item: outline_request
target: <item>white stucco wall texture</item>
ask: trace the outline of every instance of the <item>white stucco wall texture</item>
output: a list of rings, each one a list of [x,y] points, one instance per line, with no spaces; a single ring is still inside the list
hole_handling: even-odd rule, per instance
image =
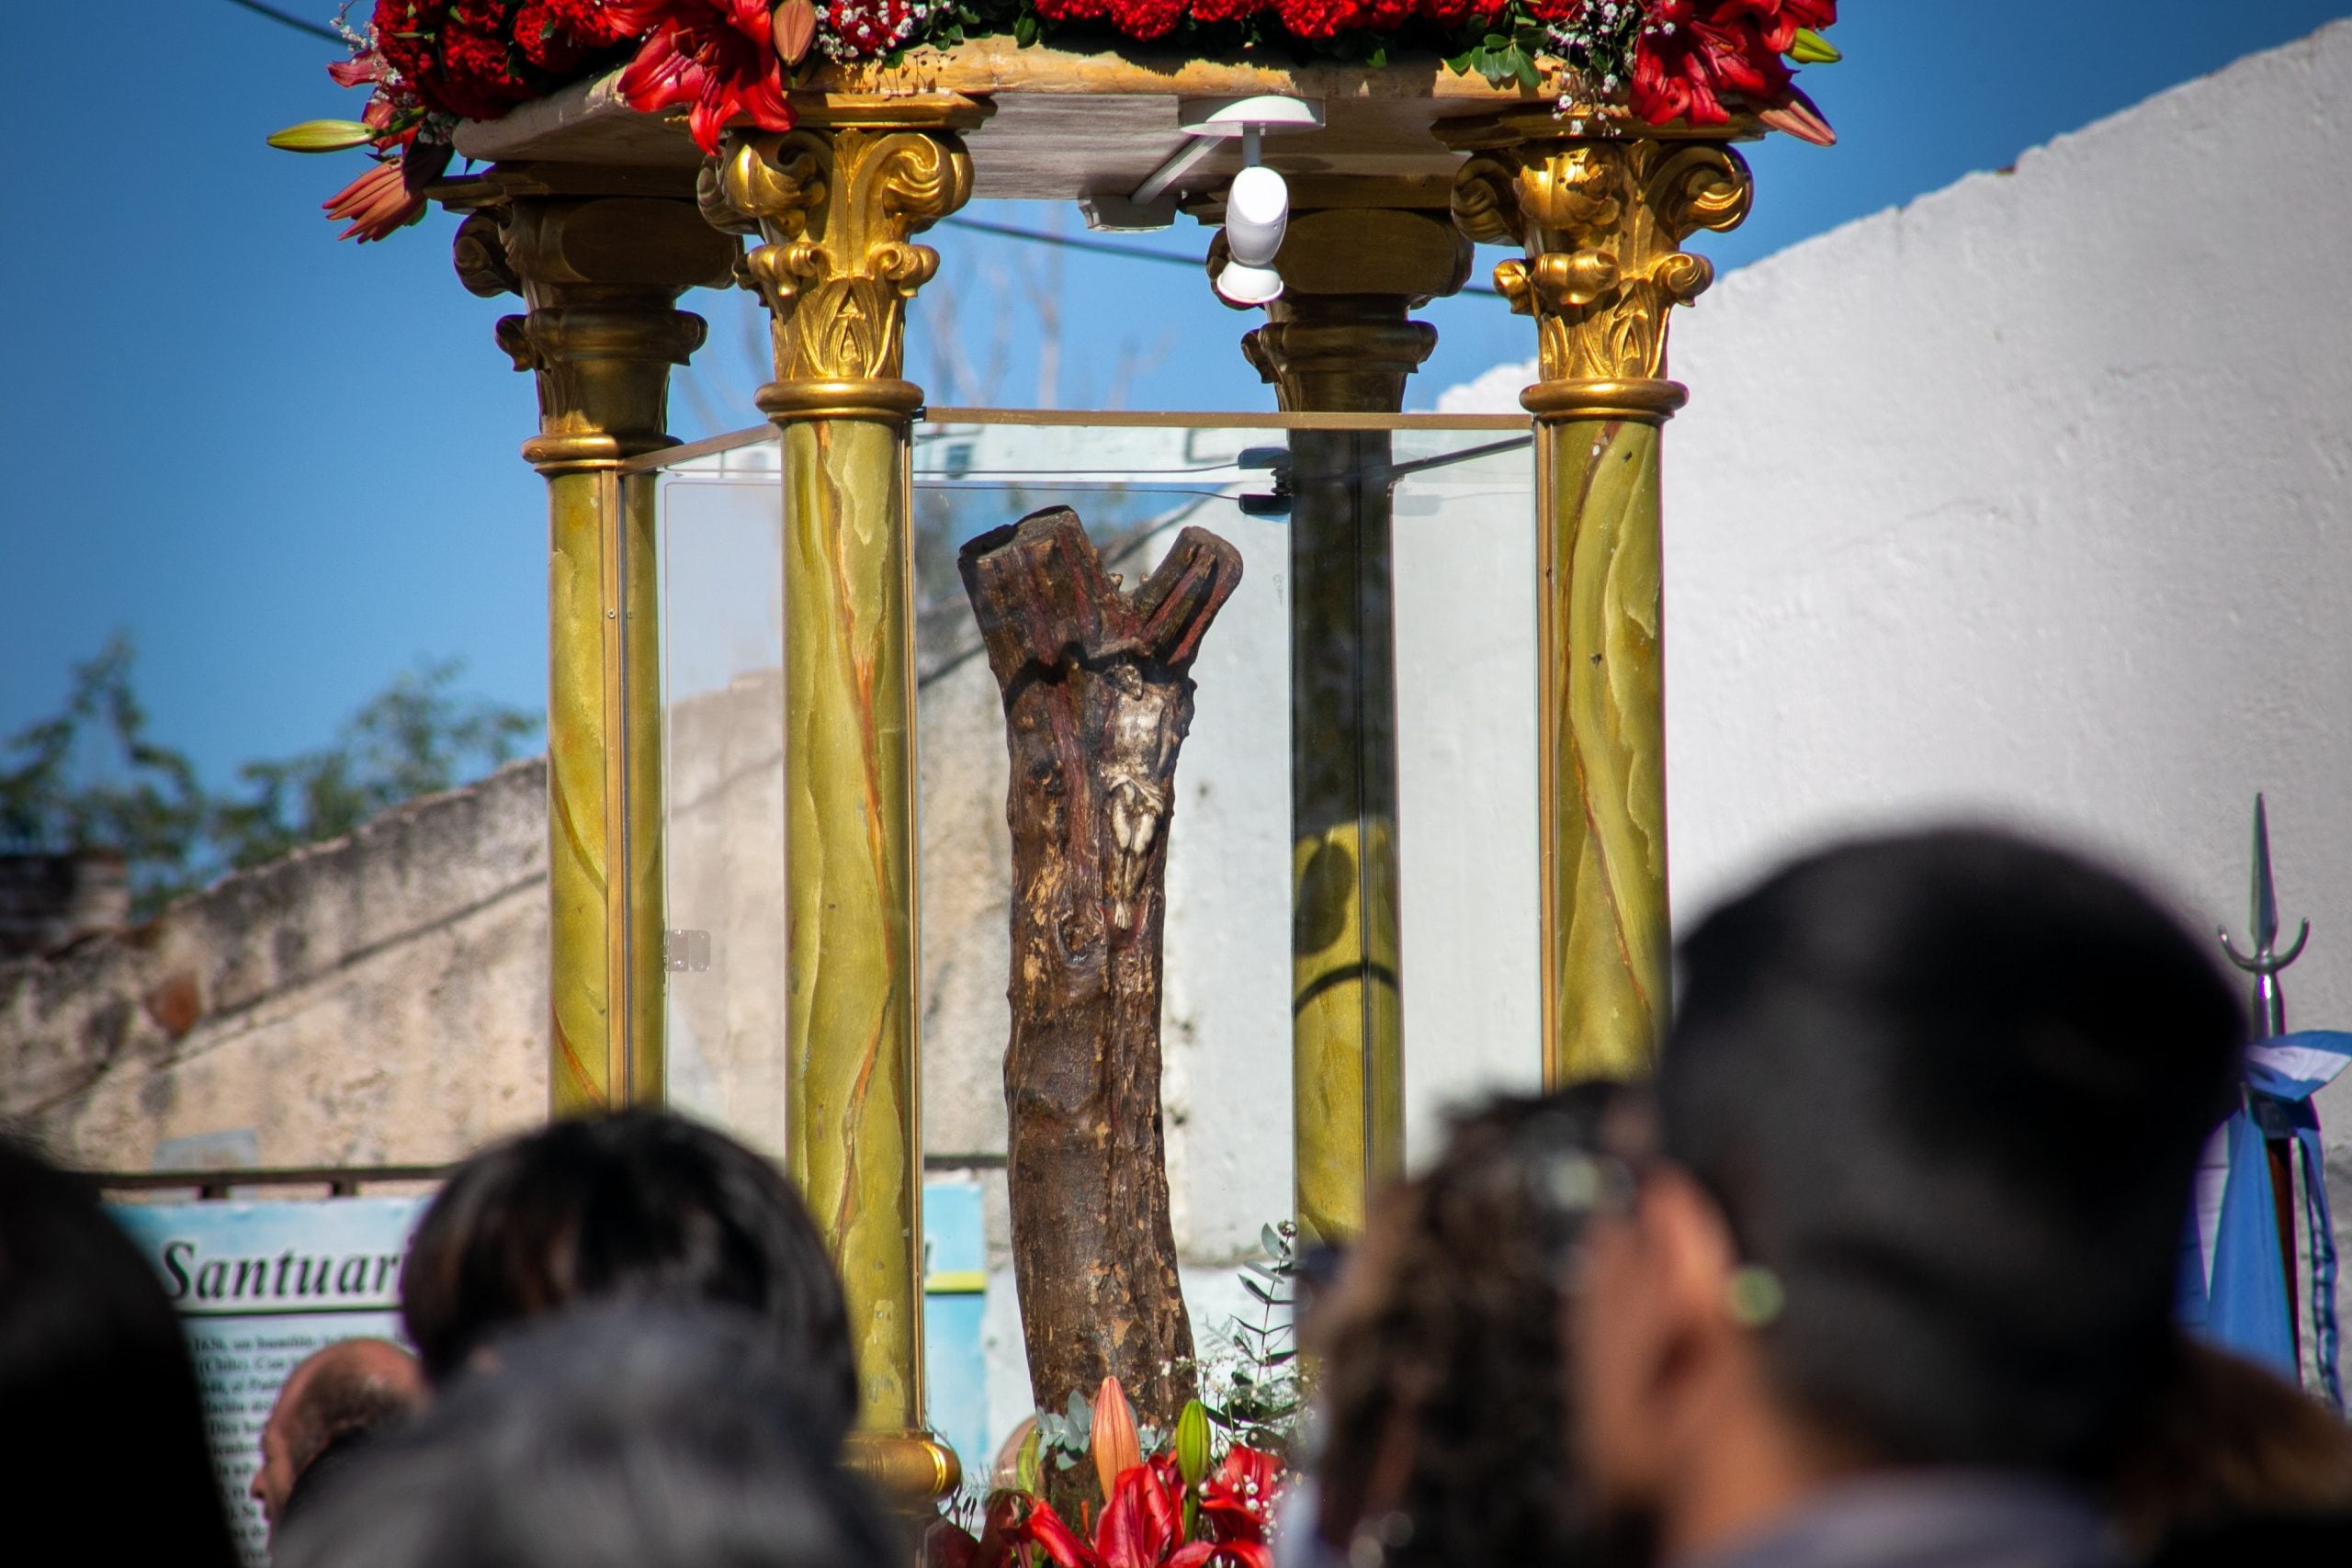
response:
[[[1672,368],[1693,400],[1667,433],[1666,546],[1671,882],[1679,923],[1807,844],[1852,830],[1951,817],[2018,824],[2101,853],[2138,873],[2200,930],[2247,931],[2251,805],[2266,792],[2285,934],[2310,919],[2311,946],[2285,978],[2290,1026],[2352,1028],[2352,310],[2338,281],[2352,246],[2352,197],[2336,174],[2352,157],[2352,24],[2339,24],[2180,87],[1945,190],[1839,229],[1726,276],[1675,325]],[[2340,1245],[2352,1244],[2352,1080],[2325,1092]],[[1532,368],[1518,365],[1449,394],[1449,409],[1509,408]]]

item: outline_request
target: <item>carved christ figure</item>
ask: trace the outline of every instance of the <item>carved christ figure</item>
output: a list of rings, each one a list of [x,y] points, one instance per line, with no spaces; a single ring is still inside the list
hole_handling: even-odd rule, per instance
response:
[[[1057,507],[976,537],[963,547],[958,563],[1004,703],[1011,765],[1007,811],[1012,844],[1011,1034],[1005,1066],[1013,1255],[1034,1393],[1039,1409],[1061,1410],[1074,1390],[1091,1399],[1105,1375],[1119,1376],[1142,1421],[1167,1431],[1197,1386],[1170,1219],[1160,1105],[1160,998],[1166,857],[1176,761],[1193,711],[1192,663],[1206,629],[1241,579],[1241,558],[1230,544],[1199,528],[1184,528],[1160,567],[1131,594],[1103,567],[1075,513]]]

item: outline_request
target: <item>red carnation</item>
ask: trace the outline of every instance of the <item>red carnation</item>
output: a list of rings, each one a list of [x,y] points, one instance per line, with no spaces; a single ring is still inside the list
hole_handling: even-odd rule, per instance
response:
[[[1074,21],[1098,18],[1105,15],[1107,0],[1035,0],[1039,17],[1055,21]]]
[[[1189,10],[1194,21],[1204,25],[1212,25],[1242,19],[1265,8],[1270,0],[1194,0]]]
[[[636,36],[622,25],[631,18],[626,7],[610,7],[596,0],[526,0],[515,10],[512,32],[516,48],[532,65],[557,76],[573,73],[597,54]]]
[[[1458,28],[1467,19],[1490,28],[1508,7],[1510,0],[1419,0],[1418,15],[1447,30]]]
[[[650,23],[652,33],[617,82],[618,91],[632,108],[648,113],[682,103],[691,103],[690,130],[705,152],[717,153],[724,126],[738,114],[746,114],[763,130],[789,130],[795,122],[782,85],[781,63],[773,48],[768,0],[643,0],[610,8],[626,14],[620,24]]]
[[[1284,28],[1297,38],[1307,39],[1327,39],[1361,28],[1364,0],[1273,0],[1273,8]]]
[[[383,62],[411,85],[425,102],[433,102],[429,95],[437,89],[442,75],[436,54],[439,34],[449,12],[449,0],[378,0],[369,28]]]
[[[1114,27],[1125,36],[1139,40],[1156,39],[1170,33],[1186,13],[1186,0],[1108,0],[1107,15]]]
[[[450,8],[441,34],[439,54],[444,78],[438,88],[439,107],[466,119],[494,119],[516,104],[539,96],[539,88],[522,74],[509,43],[507,8],[498,0],[458,0]]]

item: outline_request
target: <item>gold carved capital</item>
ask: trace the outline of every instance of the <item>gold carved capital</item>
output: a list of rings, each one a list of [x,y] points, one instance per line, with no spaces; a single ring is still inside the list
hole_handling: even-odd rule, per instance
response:
[[[902,378],[905,306],[938,269],[938,253],[911,237],[961,208],[970,196],[973,166],[960,138],[944,128],[845,126],[733,135],[704,183],[705,215],[720,226],[755,225],[763,243],[750,252],[743,270],[770,310],[776,380],[758,393],[759,405],[774,419],[843,417],[902,419],[922,404],[922,390]]]
[[[1515,310],[1538,320],[1543,382],[1522,400],[1540,416],[1661,420],[1683,400],[1680,389],[1664,379],[1669,312],[1697,298],[1713,280],[1711,263],[1679,247],[1698,230],[1727,231],[1745,220],[1753,186],[1746,162],[1726,144],[1702,141],[1553,139],[1533,140],[1479,152],[1461,166],[1452,195],[1454,221],[1475,242],[1520,243],[1526,256],[1499,264],[1494,279]]]
[[[730,278],[739,245],[704,222],[693,204],[674,198],[615,197],[523,198],[470,212],[457,231],[453,259],[462,283],[476,295],[520,292],[528,310],[499,321],[496,339],[516,367],[537,376],[542,430],[524,448],[524,457],[546,474],[610,467],[629,457],[673,444],[665,425],[669,369],[686,362],[706,335],[703,319],[674,308],[688,287],[722,285]]]

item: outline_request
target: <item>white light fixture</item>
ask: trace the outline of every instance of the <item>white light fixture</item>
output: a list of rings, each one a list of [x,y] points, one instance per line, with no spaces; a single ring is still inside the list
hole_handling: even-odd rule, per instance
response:
[[[1226,141],[1242,139],[1245,165],[1259,166],[1259,136],[1267,131],[1318,130],[1324,121],[1321,102],[1269,95],[1236,98],[1185,100],[1179,105],[1179,130],[1189,140],[1127,196],[1096,193],[1080,200],[1090,229],[1116,231],[1160,230],[1172,224],[1183,177]]]
[[[1287,229],[1288,196],[1286,184],[1278,172],[1252,161],[1238,174],[1227,197],[1225,231],[1230,254],[1235,262],[1252,267],[1270,266],[1279,250]]]
[[[1227,192],[1224,231],[1230,259],[1213,281],[1216,292],[1231,304],[1245,306],[1265,305],[1280,296],[1284,286],[1274,264],[1287,229],[1288,186],[1278,173],[1260,163],[1260,127],[1249,123],[1242,131],[1244,166]]]

